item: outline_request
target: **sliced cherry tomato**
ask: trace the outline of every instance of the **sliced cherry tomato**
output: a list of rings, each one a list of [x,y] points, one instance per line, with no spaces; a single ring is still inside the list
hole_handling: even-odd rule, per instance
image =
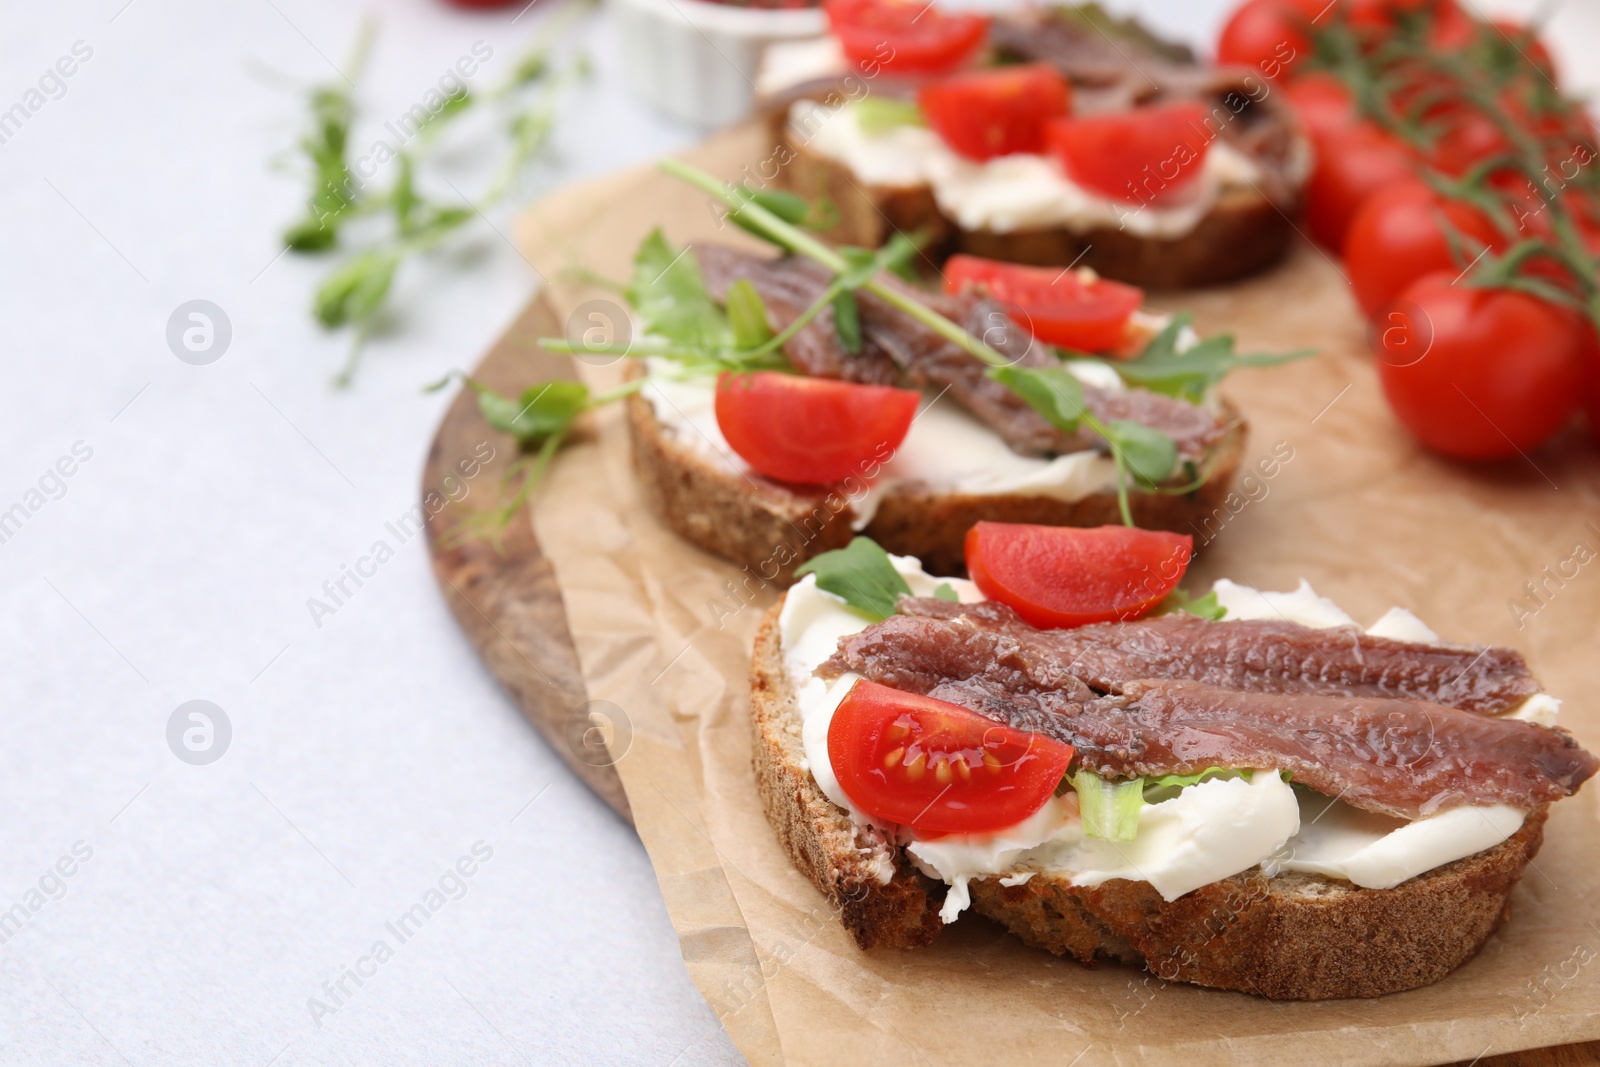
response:
[[[825,484],[840,481],[886,462],[903,441],[916,414],[920,393],[910,390],[771,372],[738,373],[725,372],[719,377],[714,407],[719,427],[732,449],[758,472],[781,481],[805,484]]]
[[[1451,457],[1473,460],[1511,458],[1539,446],[1571,418],[1578,404],[1583,380],[1583,335],[1579,318],[1568,310],[1514,290],[1492,290],[1454,284],[1454,271],[1441,271],[1416,280],[1377,325],[1374,340],[1381,386],[1397,417],[1423,445]]]
[[[965,64],[986,41],[988,17],[967,13],[943,13],[926,0],[826,0],[825,9],[832,29],[849,61],[872,74],[882,72],[913,75],[944,74]]]
[[[1074,270],[1020,266],[963,254],[952,256],[944,266],[945,290],[953,295],[974,288],[1003,303],[1016,321],[1043,342],[1098,353],[1117,350],[1126,337],[1130,317],[1144,302],[1143,290],[1103,278],[1087,282]]]
[[[1075,749],[1045,736],[1018,730],[955,704],[858,680],[835,711],[828,732],[829,759],[842,791],[860,810],[877,819],[934,834],[987,832],[1013,826],[1041,809],[1066,773]]]
[[[1217,54],[1218,63],[1252,66],[1271,79],[1293,70],[1312,50],[1310,33],[1313,21],[1327,6],[1328,0],[1247,0],[1230,15],[1219,36]]]
[[[1417,179],[1409,179],[1390,186],[1369,197],[1356,214],[1345,239],[1344,258],[1351,287],[1365,314],[1371,319],[1419,277],[1432,272],[1452,269],[1458,274],[1465,265],[1455,259],[1445,230],[1448,225],[1458,233],[1464,258],[1469,261],[1485,246],[1501,251],[1506,243],[1482,212],[1464,202],[1448,200]]]
[[[1298,78],[1282,89],[1301,123],[1310,135],[1318,137],[1338,132],[1354,126],[1359,120],[1353,94],[1343,82],[1333,75],[1318,71]]]
[[[1045,64],[1028,64],[961,73],[928,84],[919,92],[919,102],[930,126],[959,154],[978,161],[1016,153],[1041,153],[1044,148],[1044,121],[1071,112],[1071,95],[1068,83],[1055,67]]]
[[[1341,253],[1350,222],[1366,198],[1384,187],[1413,176],[1413,159],[1403,144],[1372,123],[1363,121],[1350,128],[1314,138],[1316,163],[1307,185],[1307,221],[1313,236],[1326,247]]]
[[[1176,101],[1107,114],[1053,119],[1047,125],[1045,138],[1070,178],[1081,186],[1107,196],[1131,202],[1147,202],[1171,195],[1199,175],[1211,140],[1205,125],[1209,113],[1199,101]]]
[[[965,557],[969,573],[984,595],[1012,607],[1025,621],[1039,628],[1066,628],[1097,622],[1131,620],[1145,615],[1178,585],[1191,558],[1193,539],[1188,535],[1120,526],[1082,528],[979,522],[968,531],[965,541]]]

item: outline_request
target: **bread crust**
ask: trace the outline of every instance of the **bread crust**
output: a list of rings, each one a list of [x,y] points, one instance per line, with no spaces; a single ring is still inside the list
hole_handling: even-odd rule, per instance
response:
[[[810,489],[782,484],[717,463],[693,442],[679,441],[656,416],[651,400],[636,394],[627,401],[633,459],[645,499],[660,521],[692,543],[743,566],[762,581],[789,586],[795,568],[811,557],[850,543],[857,513],[844,486]],[[878,501],[872,520],[860,531],[892,553],[917,556],[931,573],[964,574],[964,537],[978,520],[1088,527],[1121,523],[1116,494],[1102,491],[1077,501],[1025,494],[962,494],[907,482],[890,488]],[[1221,508],[1244,452],[1248,426],[1235,410],[1227,406],[1228,430],[1209,452],[1205,484],[1184,495],[1130,493],[1130,507],[1136,526],[1195,533]]]
[[[1041,875],[1009,888],[990,878],[970,884],[971,910],[995,919],[1027,944],[1088,963],[1110,960],[1145,966],[1156,978],[1289,1000],[1374,997],[1435,982],[1474,956],[1510,909],[1511,892],[1541,845],[1547,806],[1530,813],[1519,832],[1492,849],[1446,864],[1388,890],[1366,889],[1320,875],[1293,873],[1266,879],[1257,867],[1166,902],[1148,883],[1116,879],[1094,888],[1074,886],[1063,876]],[[782,600],[765,617],[756,638],[750,675],[755,779],[768,818],[798,868],[829,898],[859,946],[919,947],[932,941],[940,929],[937,911],[946,887],[916,872],[899,848],[875,831],[858,831],[847,813],[826,799],[805,766],[795,691],[784,669],[779,626]],[[875,870],[893,870],[888,883],[879,883]]]
[[[922,230],[931,236],[923,249],[936,263],[957,252],[1031,265],[1082,265],[1119,280],[1149,288],[1172,289],[1218,284],[1261,272],[1283,259],[1296,232],[1291,220],[1300,210],[1299,195],[1291,202],[1277,204],[1253,187],[1227,188],[1209,213],[1188,233],[1172,237],[1145,237],[1114,227],[1097,227],[1079,231],[1062,226],[1002,233],[966,229],[941,211],[929,186],[891,186],[862,182],[844,165],[820,153],[791,135],[786,108],[770,111],[767,126],[775,144],[775,158],[787,160],[776,181],[807,199],[823,198],[838,210],[838,223],[824,235],[832,242],[876,249],[896,233]]]

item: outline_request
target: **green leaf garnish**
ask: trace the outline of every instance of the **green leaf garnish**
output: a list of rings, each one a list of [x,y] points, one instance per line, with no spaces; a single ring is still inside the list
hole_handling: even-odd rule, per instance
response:
[[[634,257],[634,271],[626,296],[647,332],[687,347],[715,351],[726,347],[733,339],[726,317],[709,297],[701,272],[691,250],[674,250],[658,228],[652,231],[641,244]]]
[[[817,587],[843,598],[849,607],[874,622],[881,622],[894,614],[900,597],[912,593],[905,579],[893,566],[885,550],[869,538],[857,536],[844,548],[819,554],[795,570],[796,578],[815,573]]]
[[[833,297],[834,319],[836,334],[842,348],[848,353],[854,355],[860,353],[862,346],[862,338],[858,305],[853,291],[849,289],[842,289]]]
[[[318,320],[326,327],[332,328],[370,318],[386,297],[399,263],[399,256],[391,250],[375,248],[362,253],[339,268],[324,281],[315,294],[314,312]]]
[[[942,582],[933,590],[933,596],[938,599],[953,603],[959,603],[959,596],[951,585],[947,582]]]
[[[466,384],[477,393],[481,412],[492,427],[513,437],[525,448],[536,447],[553,435],[564,433],[589,406],[590,395],[587,386],[577,381],[553,380],[528,387],[519,398],[507,397],[469,378]]]
[[[1107,425],[1109,439],[1120,451],[1122,459],[1138,480],[1147,486],[1157,484],[1170,476],[1177,461],[1177,448],[1172,438],[1159,431],[1128,420],[1111,420]]]
[[[1144,803],[1144,779],[1115,781],[1102,778],[1086,770],[1081,770],[1070,776],[1072,785],[1077,792],[1084,833],[1088,837],[1114,841],[1132,841],[1136,837],[1140,811]]]
[[[1316,350],[1305,349],[1281,354],[1236,355],[1232,335],[1224,334],[1208,337],[1182,351],[1177,347],[1190,320],[1187,314],[1175,315],[1134,359],[1105,361],[1126,381],[1159,393],[1198,403],[1230,372],[1239,367],[1260,367],[1280,364],[1314,355]]]
[[[857,102],[854,106],[857,123],[862,132],[871,137],[880,137],[899,127],[908,126],[925,126],[926,122],[920,107],[912,101],[892,99],[876,95],[869,95]]]
[[[1220,621],[1227,615],[1226,609],[1220,605],[1215,590],[1209,591],[1202,596],[1194,598],[1180,587],[1173,589],[1157,606],[1151,614],[1162,615],[1178,612],[1183,612],[1213,621]]]
[[[738,348],[745,350],[756,348],[771,339],[773,335],[768,319],[765,305],[756,289],[747,279],[740,278],[730,286],[726,301],[726,310],[732,333],[733,344]]]
[[[1077,377],[1062,367],[1046,367],[1038,368],[1006,366],[991,368],[986,375],[1009,387],[1020,396],[1036,411],[1058,428],[1068,433],[1076,432],[1086,411],[1082,387]]]

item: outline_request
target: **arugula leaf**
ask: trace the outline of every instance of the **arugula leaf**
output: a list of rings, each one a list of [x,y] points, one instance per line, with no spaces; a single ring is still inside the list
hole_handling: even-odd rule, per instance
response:
[[[753,202],[764,208],[784,221],[794,225],[803,225],[811,212],[811,203],[798,194],[782,190],[756,189],[746,185],[740,188]]]
[[[1235,355],[1233,337],[1228,334],[1213,335],[1182,351],[1177,348],[1190,321],[1188,314],[1175,315],[1134,359],[1108,362],[1124,380],[1156,392],[1197,403],[1232,370],[1240,366],[1259,367],[1276,365],[1314,355],[1316,350],[1306,349],[1280,354]]]
[[[1221,606],[1214,590],[1208,592],[1202,596],[1194,598],[1180,587],[1173,589],[1157,606],[1151,614],[1160,615],[1183,612],[1214,621],[1221,621],[1226,615],[1226,609]]]
[[[853,291],[844,288],[836,294],[832,301],[836,334],[842,348],[851,355],[859,354],[862,347],[862,338],[858,306]]]
[[[1011,388],[1036,411],[1057,427],[1068,433],[1075,432],[1086,411],[1082,386],[1078,379],[1064,368],[1056,367],[1031,368],[1009,366],[992,368],[986,372],[987,376]]]
[[[1120,451],[1124,462],[1139,480],[1148,485],[1158,484],[1170,476],[1177,461],[1177,448],[1172,438],[1159,431],[1128,420],[1112,420],[1107,424],[1108,438]]]
[[[938,599],[948,602],[955,603],[959,603],[959,596],[951,585],[947,582],[942,582],[933,590],[933,596]]]
[[[927,126],[921,108],[914,102],[887,98],[879,96],[867,96],[854,105],[857,123],[862,132],[871,137],[880,137],[901,126]]]
[[[883,268],[884,264],[881,253],[853,246],[841,246],[836,250],[849,269],[838,275],[836,282],[847,291],[857,289],[873,279]]]
[[[553,380],[528,387],[519,398],[507,397],[470,378],[465,382],[478,396],[480,410],[493,429],[512,435],[522,447],[533,447],[566,430],[588,408],[590,397],[587,387],[581,381]]]
[[[367,319],[374,313],[387,294],[400,261],[399,255],[391,249],[375,248],[360,254],[333,272],[316,292],[314,300],[314,314],[323,325],[330,328]]]
[[[747,279],[740,278],[730,286],[726,301],[726,311],[731,326],[733,342],[736,348],[743,350],[756,348],[771,339],[773,334],[769,324],[765,305],[756,289]]]
[[[685,346],[715,351],[725,347],[732,339],[726,318],[708,295],[702,275],[692,252],[674,250],[657,227],[644,239],[635,255],[633,277],[627,288],[626,296],[648,332]]]
[[[1182,788],[1199,783],[1210,778],[1225,778],[1239,776],[1248,779],[1251,772],[1247,770],[1236,770],[1212,766],[1198,773],[1185,775],[1179,774],[1170,774],[1146,780],[1146,787],[1150,789],[1173,788]]]
[[[894,568],[885,550],[869,538],[858,536],[845,548],[822,553],[795,570],[796,578],[815,573],[818,587],[843,598],[849,607],[875,623],[894,615],[900,595],[909,595],[911,591],[904,578]]]

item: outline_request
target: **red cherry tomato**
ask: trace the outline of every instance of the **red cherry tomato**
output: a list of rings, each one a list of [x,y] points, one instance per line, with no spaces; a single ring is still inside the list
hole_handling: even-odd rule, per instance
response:
[[[1410,179],[1393,184],[1368,198],[1356,214],[1345,239],[1344,254],[1346,269],[1353,291],[1367,318],[1372,318],[1417,279],[1426,274],[1447,270],[1458,275],[1467,264],[1456,262],[1446,235],[1446,224],[1460,233],[1463,254],[1469,262],[1485,246],[1498,251],[1506,244],[1489,220],[1477,209],[1465,203],[1444,199],[1420,180]]]
[[[1600,444],[1600,336],[1591,322],[1584,322],[1581,329],[1580,358],[1583,370],[1583,390],[1581,403],[1590,435],[1596,442]]]
[[[1581,323],[1572,312],[1517,291],[1484,289],[1453,284],[1454,273],[1446,271],[1425,276],[1412,284],[1375,327],[1374,345],[1382,388],[1397,417],[1423,445],[1448,456],[1471,460],[1511,458],[1537,447],[1570,419],[1578,404],[1583,379]]]
[[[1385,186],[1412,176],[1414,161],[1402,143],[1370,122],[1360,122],[1355,126],[1314,139],[1316,162],[1306,190],[1308,224],[1314,237],[1325,246],[1337,252],[1341,252],[1350,222],[1365,199]]]
[[[1015,729],[960,706],[863,680],[856,683],[833,714],[828,733],[829,759],[840,787],[853,804],[872,818],[931,834],[988,832],[1014,826],[1042,808],[1067,772],[1074,748],[1045,736]]]
[[[1071,97],[1068,83],[1055,67],[1044,64],[1032,64],[961,73],[930,83],[920,90],[919,102],[930,126],[959,154],[978,161],[1016,153],[1041,153],[1044,147],[1044,121],[1071,112]]]
[[[1481,24],[1456,4],[1450,3],[1437,8],[1426,38],[1433,48],[1443,51],[1459,50],[1471,45]]]
[[[947,261],[944,268],[945,290],[953,295],[975,287],[1006,306],[1016,320],[1041,341],[1089,352],[1113,351],[1124,341],[1130,316],[1144,303],[1143,290],[1103,278],[1087,283],[1073,270],[1021,266],[958,253]]]
[[[1107,114],[1049,120],[1046,129],[1046,140],[1071,179],[1081,186],[1107,196],[1131,202],[1149,202],[1171,194],[1199,175],[1211,141],[1206,129],[1207,109],[1197,101],[1180,101]]]
[[[1303,127],[1311,136],[1322,136],[1338,132],[1356,125],[1359,119],[1353,95],[1343,82],[1331,74],[1317,71],[1298,78],[1282,89]]]
[[[1293,70],[1312,50],[1310,32],[1314,20],[1328,5],[1328,0],[1247,0],[1236,9],[1222,29],[1217,46],[1218,63],[1252,66],[1271,79]]]
[[[804,484],[825,484],[863,475],[863,471],[886,462],[904,439],[915,416],[919,399],[918,391],[769,372],[739,373],[725,371],[718,379],[715,406],[718,425],[731,448],[755,470],[776,480]]]
[[[825,9],[831,27],[849,61],[873,74],[883,71],[895,74],[921,75],[942,74],[964,65],[987,39],[988,18],[973,14],[951,14],[940,11],[927,0],[826,0]]]
[[[1403,20],[1426,18],[1436,26],[1442,23],[1446,25],[1467,17],[1452,0],[1340,0],[1345,18],[1353,27],[1370,31],[1388,31],[1394,29]]]
[[[1501,37],[1506,46],[1513,48],[1542,72],[1552,84],[1558,84],[1557,70],[1552,55],[1544,43],[1525,26],[1511,19],[1495,18],[1488,23]]]
[[[1420,154],[1424,162],[1447,174],[1460,175],[1478,163],[1495,156],[1507,155],[1512,149],[1511,142],[1492,118],[1477,109],[1463,105],[1436,109],[1430,117],[1435,140]]]
[[[1179,583],[1191,558],[1193,538],[1185,535],[1120,526],[1082,528],[979,522],[969,530],[965,540],[965,557],[969,573],[985,596],[1009,605],[1026,621],[1039,628],[1064,628],[1098,622],[1131,620],[1147,614]]]

